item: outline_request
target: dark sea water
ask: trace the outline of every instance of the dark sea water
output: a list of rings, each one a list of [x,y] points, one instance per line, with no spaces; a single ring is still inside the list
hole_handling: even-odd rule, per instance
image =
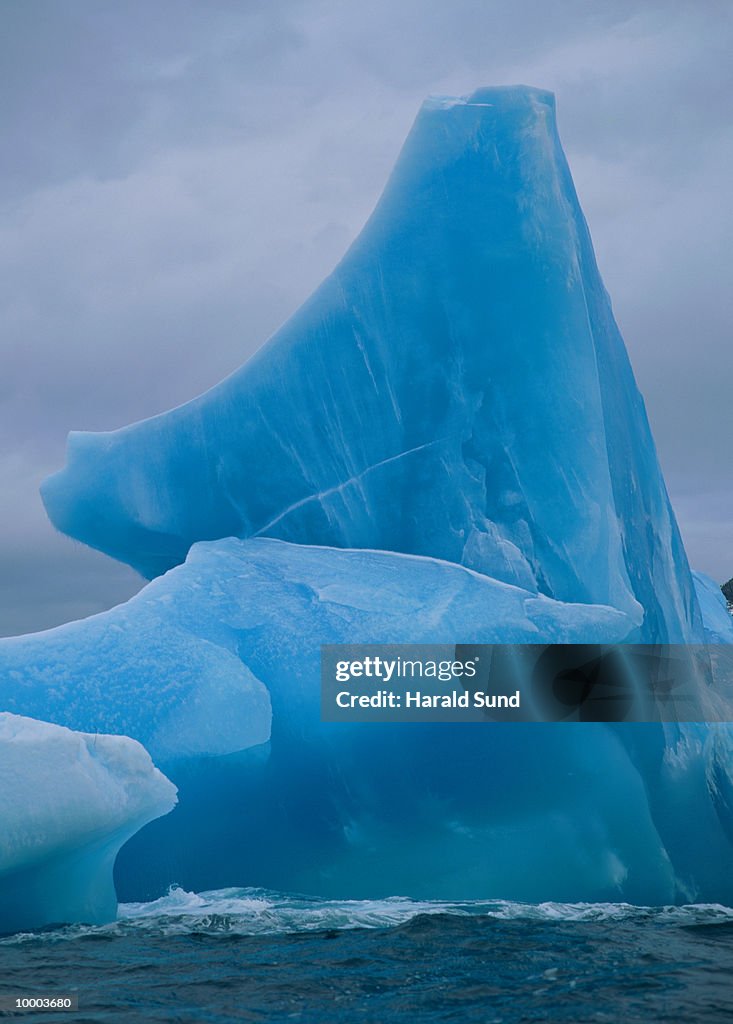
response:
[[[6,1014],[23,1021],[128,1022],[179,1022],[288,1021],[326,1024],[333,1022],[481,1022],[485,1024],[526,1021],[589,1022],[665,1021],[675,1024],[733,1020],[733,909],[717,906],[649,908],[599,904],[421,903],[404,899],[350,902],[321,901],[252,890],[229,890],[198,895],[177,889],[154,903],[124,905],[117,923],[102,927],[80,926],[0,938],[0,992],[3,996],[77,994],[79,1011]]]

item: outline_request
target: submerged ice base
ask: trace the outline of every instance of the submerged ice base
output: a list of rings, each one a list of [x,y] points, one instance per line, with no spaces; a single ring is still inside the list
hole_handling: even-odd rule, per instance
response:
[[[401,894],[421,898],[610,899],[652,903],[733,898],[730,879],[731,775],[727,727],[666,725],[328,724],[320,719],[320,643],[404,642],[621,642],[635,632],[638,622],[607,606],[565,605],[446,562],[395,553],[309,547],[276,540],[227,540],[194,545],[186,563],[153,582],[123,607],[46,633],[0,641],[4,704],[75,728],[125,731],[145,743],[181,791],[177,811],[131,840],[120,855],[116,876],[121,899],[158,896],[172,881],[197,890],[244,884],[344,898]]]
[[[112,873],[116,856],[127,839],[154,818],[167,813],[176,803],[176,789],[155,767],[140,744],[123,736],[81,735],[62,727],[0,712],[0,933],[70,922],[104,923],[115,918],[117,905]]]

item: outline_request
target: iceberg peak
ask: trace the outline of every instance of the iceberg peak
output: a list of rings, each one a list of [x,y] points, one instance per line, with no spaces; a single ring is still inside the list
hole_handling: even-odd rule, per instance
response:
[[[549,92],[521,86],[478,90],[462,100],[431,99],[422,107],[373,216],[331,276],[250,361],[221,384],[184,406],[114,433],[70,435],[67,468],[44,482],[41,493],[56,527],[153,577],[182,562],[193,542],[223,537],[271,537],[296,543],[393,551],[445,559],[557,600],[608,605],[634,618],[644,609],[639,639],[674,642],[701,639],[700,616],[688,564],[666,493],[643,405],[597,268],[590,239],[556,129],[554,99]]]
[[[554,111],[556,106],[555,97],[551,91],[526,85],[480,87],[468,95],[455,97],[438,95],[428,96],[422,108],[434,108],[445,109],[455,106],[491,107],[504,108],[509,106],[515,109],[521,105],[542,104]]]

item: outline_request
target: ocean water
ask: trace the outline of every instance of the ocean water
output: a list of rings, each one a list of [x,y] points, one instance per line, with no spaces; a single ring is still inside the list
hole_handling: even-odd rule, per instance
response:
[[[117,923],[101,927],[75,926],[0,938],[0,996],[76,994],[79,1011],[3,1013],[23,1021],[128,1022],[309,1022],[480,1022],[486,1024],[532,1021],[623,1022],[631,1021],[700,1022],[733,1020],[733,909],[716,905],[646,908],[617,904],[432,903],[399,898],[376,901],[327,901],[244,888],[193,895],[177,888],[153,903],[122,905]]]

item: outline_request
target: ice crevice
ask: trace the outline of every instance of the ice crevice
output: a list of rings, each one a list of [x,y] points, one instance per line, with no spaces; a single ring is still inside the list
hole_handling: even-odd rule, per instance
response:
[[[334,494],[338,494],[351,486],[357,485],[366,476],[382,467],[396,463],[423,450],[440,445],[450,438],[440,438],[414,447],[408,450],[380,460],[364,469],[346,480],[315,494],[311,494],[295,502],[264,526],[258,529],[252,536],[260,537],[265,535],[290,514],[306,506],[312,502],[320,502]]]

